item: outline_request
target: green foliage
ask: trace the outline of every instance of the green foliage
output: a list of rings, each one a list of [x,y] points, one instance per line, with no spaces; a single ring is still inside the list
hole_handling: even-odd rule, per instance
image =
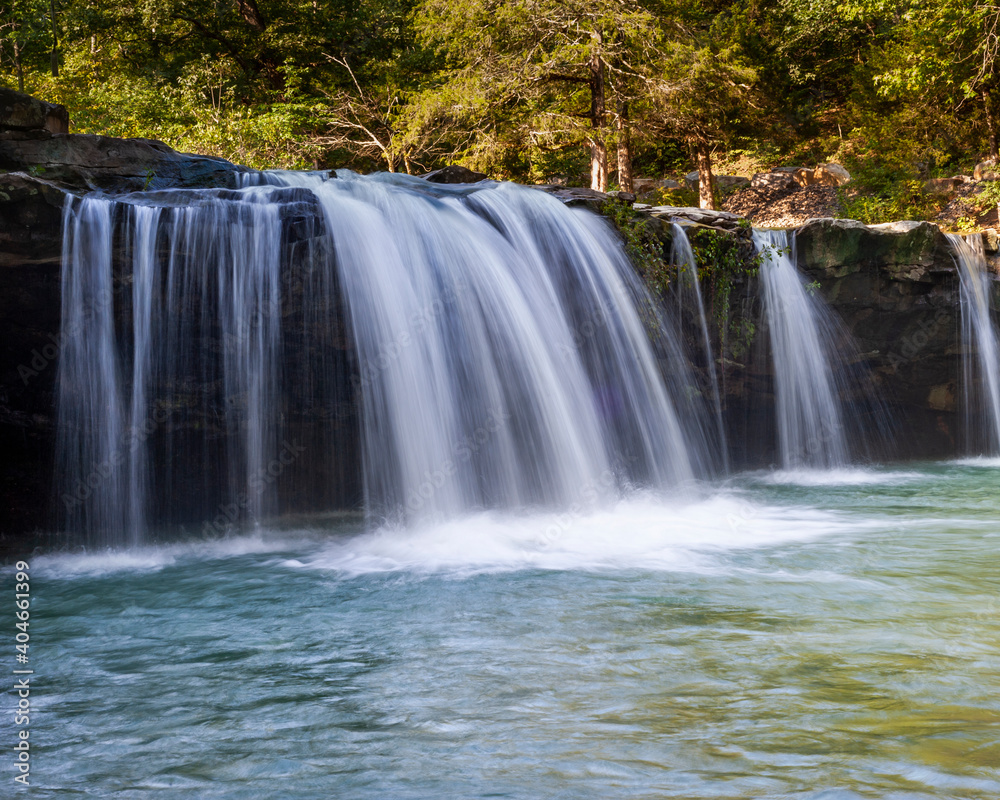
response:
[[[746,314],[734,313],[733,306],[734,287],[758,275],[762,256],[755,251],[749,239],[727,234],[706,227],[697,227],[689,230],[688,234],[699,268],[699,273],[715,313],[720,341],[728,341],[731,352],[735,357],[740,357],[749,347],[756,332],[756,327]]]
[[[668,263],[663,240],[658,232],[658,223],[633,209],[631,205],[613,200],[608,200],[601,205],[600,212],[610,221],[621,236],[627,254],[648,287],[661,297],[666,295],[675,269]]]
[[[1000,202],[1000,181],[992,180],[982,182],[975,198],[977,207],[981,210],[985,210],[997,207]]]
[[[903,180],[894,182],[890,180],[877,189],[867,189],[849,185],[838,189],[838,197],[841,209],[839,217],[857,220],[866,224],[877,224],[901,220],[923,220],[931,218],[940,210],[940,199],[924,191],[923,182],[916,180]]]
[[[933,216],[937,203],[919,188],[926,178],[968,170],[989,151],[999,91],[1000,7],[984,0],[600,0],[583,5],[551,0],[163,0],[117,3],[88,0],[0,0],[0,84],[67,105],[74,131],[159,139],[179,149],[221,156],[255,167],[342,167],[420,171],[459,161],[498,178],[589,183],[592,143],[604,148],[613,173],[620,146],[637,176],[661,177],[690,171],[696,151],[708,155],[726,171],[747,175],[779,165],[838,160],[856,177],[841,197],[846,215],[870,221]],[[662,192],[656,203],[696,205],[691,191]]]

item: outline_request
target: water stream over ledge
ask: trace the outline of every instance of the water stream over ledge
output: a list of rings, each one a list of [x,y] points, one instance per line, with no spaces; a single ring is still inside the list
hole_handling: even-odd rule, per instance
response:
[[[727,475],[708,323],[699,295],[692,356],[633,274],[608,226],[537,191],[505,186],[441,187],[405,176],[250,175],[243,190],[76,199],[67,209],[62,322],[74,331],[60,362],[60,452],[66,525],[89,538],[88,550],[31,557],[32,797],[59,798],[84,792],[103,798],[594,798],[982,799],[1000,797],[1000,459],[872,467],[852,465],[851,418],[861,405],[841,403],[837,321],[812,296],[779,234],[755,232],[772,256],[763,267],[783,460],[781,470]],[[709,376],[699,387],[689,363]]]

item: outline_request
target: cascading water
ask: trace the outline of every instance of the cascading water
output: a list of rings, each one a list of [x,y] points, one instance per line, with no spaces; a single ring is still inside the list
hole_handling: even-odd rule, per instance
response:
[[[962,324],[964,408],[969,451],[978,455],[1000,456],[1000,346],[991,309],[991,291],[993,280],[987,268],[981,235],[965,238],[957,234],[948,234],[958,268],[960,280],[960,303]]]
[[[686,311],[692,307],[696,313],[696,321],[702,352],[704,371],[708,378],[715,421],[715,428],[718,438],[718,449],[722,457],[723,472],[729,471],[727,446],[718,376],[715,364],[715,356],[712,346],[701,290],[697,262],[693,249],[683,226],[675,222],[672,227],[671,263],[678,266],[678,278],[676,287],[677,313],[678,321],[683,320]]]
[[[836,380],[831,363],[832,354],[829,344],[839,339],[828,310],[809,291],[795,265],[794,242],[784,230],[753,230],[754,243],[762,257],[760,271],[765,312],[773,356],[778,436],[782,467],[787,470],[801,467],[827,469],[844,466],[848,460],[848,450]]]
[[[660,364],[649,337],[664,337],[651,301],[607,226],[587,211],[573,210],[539,191],[495,183],[455,189],[400,176],[302,175],[274,173],[252,181],[241,191],[137,193],[117,202],[90,197],[67,205],[63,321],[87,333],[72,339],[61,360],[59,469],[66,525],[116,545],[139,539],[150,519],[203,520],[215,527],[302,507],[301,464],[321,462],[329,507],[350,505],[350,454],[353,404],[359,405],[365,505],[374,517],[412,520],[450,517],[480,508],[582,507],[632,486],[675,487],[704,472],[703,433],[683,404],[675,410],[669,387],[690,385],[685,363]]]
[[[63,328],[70,333],[60,361],[58,469],[62,485],[60,499],[67,529],[91,531],[107,543],[121,544],[140,540],[155,495],[159,504],[184,503],[201,470],[215,466],[227,472],[230,481],[226,496],[252,519],[274,510],[273,483],[255,479],[277,453],[276,385],[280,378],[281,309],[278,280],[280,230],[277,207],[257,191],[235,203],[207,194],[189,207],[166,207],[90,198],[68,201],[65,213],[63,284]],[[152,202],[191,201],[191,195],[164,193],[144,198]],[[120,245],[124,255],[116,276],[115,252]],[[225,440],[227,453],[220,464],[219,442]],[[152,469],[153,460],[166,461],[165,468]],[[150,451],[154,443],[161,447],[156,460]],[[116,313],[124,329],[115,335]],[[221,430],[209,431],[209,421],[221,424]]]

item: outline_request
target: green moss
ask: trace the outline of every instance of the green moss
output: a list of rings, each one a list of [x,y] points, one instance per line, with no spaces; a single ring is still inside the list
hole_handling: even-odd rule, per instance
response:
[[[661,221],[635,211],[630,205],[610,199],[602,204],[600,211],[614,226],[622,238],[628,256],[649,288],[660,297],[665,296],[669,288],[675,268],[669,264],[667,246],[671,239],[665,232]]]
[[[686,230],[696,258],[703,295],[714,314],[719,338],[736,358],[742,357],[752,342],[756,332],[756,325],[743,310],[734,308],[734,287],[757,275],[761,257],[756,253],[748,236],[734,235],[708,227],[692,226]],[[669,254],[672,238],[669,227],[663,221],[635,211],[631,206],[615,201],[607,201],[601,206],[600,212],[611,221],[621,236],[628,256],[651,291],[663,301],[682,266],[669,263]],[[751,223],[741,220],[741,227],[749,229]]]

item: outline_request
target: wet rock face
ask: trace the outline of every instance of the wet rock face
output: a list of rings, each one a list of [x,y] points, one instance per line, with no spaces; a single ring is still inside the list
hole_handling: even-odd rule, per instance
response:
[[[45,127],[54,113],[43,104],[7,114],[7,124],[0,124],[0,169],[24,171],[0,175],[0,314],[5,326],[0,342],[0,502],[0,554],[32,530],[50,525],[52,460],[54,448],[54,389],[62,333],[60,329],[60,271],[63,205],[69,193],[212,187],[235,189],[242,168],[217,159],[179,154],[159,142],[58,134]],[[868,367],[889,404],[896,426],[892,458],[953,456],[960,446],[961,381],[958,280],[946,238],[932,223],[908,223],[870,227],[848,220],[818,219],[801,226],[797,239],[799,266],[843,320],[857,342],[859,363]],[[734,286],[730,307],[738,317],[727,329],[730,341],[720,359],[731,442],[743,452],[739,465],[767,465],[773,445],[773,403],[766,332],[760,324],[753,280]],[[345,458],[334,463],[297,462],[289,487],[304,487],[296,504],[321,495],[323,470],[340,470],[341,495],[321,498],[323,508],[347,504],[360,493],[356,470],[348,466],[357,455],[355,406],[348,372],[343,373],[322,406],[310,405],[292,395],[286,413],[289,429],[299,440],[322,428],[338,442],[316,450],[344,450]],[[307,270],[320,238],[312,199],[300,190],[288,189],[283,213],[289,262]],[[350,353],[343,328],[303,341],[289,335],[283,357],[292,385],[309,385],[307,347],[319,347],[323,353]],[[640,207],[650,224],[664,230],[674,221],[745,235],[737,215],[669,207]],[[290,273],[283,312],[289,332],[308,328],[302,309],[309,285]],[[541,187],[568,203],[601,207],[609,196],[592,190]],[[191,435],[202,437],[210,421],[189,417]],[[733,350],[733,339],[745,337],[745,353]]]
[[[457,165],[448,165],[446,167],[433,171],[422,176],[424,179],[434,183],[445,184],[462,184],[475,183],[487,179],[488,176],[482,173],[476,172],[465,167]]]
[[[62,349],[60,275],[62,240],[62,209],[68,196],[94,190],[116,193],[152,188],[197,187],[238,187],[240,167],[220,159],[179,154],[160,142],[67,134],[68,118],[63,108],[12,92],[0,92],[0,173],[0,212],[0,315],[5,327],[0,342],[0,454],[0,560],[14,544],[23,549],[30,531],[51,527],[53,458],[55,443],[55,385],[59,354]]]
[[[888,404],[895,428],[891,433],[895,458],[930,458],[956,455],[962,439],[960,408],[954,401],[961,377],[959,282],[948,240],[933,223],[907,222],[868,227],[853,220],[812,220],[797,231],[798,264],[809,280],[817,281],[821,294],[840,316],[856,342],[862,358]]]
[[[54,389],[60,342],[60,303],[61,215],[65,194],[57,188],[29,175],[0,175],[0,312],[4,333],[0,340],[0,450],[4,455],[0,462],[0,553],[6,537],[40,525],[49,502],[52,449],[54,442]]]

